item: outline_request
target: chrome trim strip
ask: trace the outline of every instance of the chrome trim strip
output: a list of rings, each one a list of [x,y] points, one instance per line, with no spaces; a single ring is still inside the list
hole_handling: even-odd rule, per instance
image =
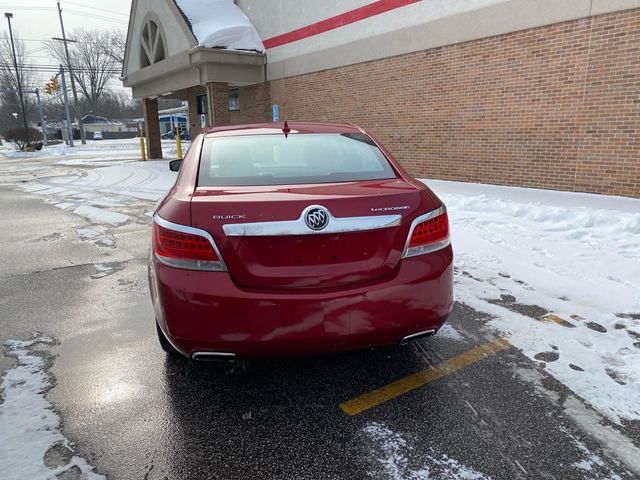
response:
[[[191,357],[194,360],[202,360],[207,361],[205,360],[226,359],[232,359],[236,357],[236,353],[226,352],[212,352],[208,351],[206,352],[194,352]]]
[[[410,258],[416,256],[434,252],[442,249],[448,246],[451,242],[449,236],[447,238],[441,241],[431,244],[415,247],[410,248],[405,253],[402,258]]]
[[[329,234],[383,229],[400,225],[401,221],[401,215],[376,215],[356,217],[334,217],[326,208],[319,205],[312,205],[305,208],[298,220],[224,224],[223,229],[227,236],[273,236]],[[321,230],[312,230],[306,224],[304,219],[307,212],[314,208],[323,208],[328,212],[329,218],[327,226]]]
[[[215,269],[215,271],[228,271],[221,254],[211,234],[205,230],[174,223],[168,221],[162,218],[158,213],[154,213],[153,220],[159,225],[168,229],[188,234],[196,235],[204,237],[209,241],[218,257],[221,268]],[[188,261],[167,258],[154,253],[156,259],[166,265],[176,268],[195,270],[210,270],[214,271],[213,268],[206,268],[206,264],[212,264],[216,262]]]
[[[414,230],[418,224],[431,218],[436,217],[446,212],[446,207],[443,203],[439,208],[417,217],[413,221],[408,233],[403,252],[402,258],[407,258],[415,256],[433,252],[444,248],[450,244],[450,237],[436,243],[427,245],[420,247],[413,247],[417,250],[409,254],[408,251],[409,243]]]
[[[224,266],[221,261],[212,262],[214,261],[187,260],[177,259],[169,257],[165,257],[155,252],[154,253],[154,257],[162,264],[175,268],[188,270],[209,271],[217,271],[219,272],[226,271]]]
[[[429,329],[427,330],[408,335],[402,338],[399,345],[403,345],[408,343],[413,340],[416,340],[423,337],[430,336],[436,333],[437,329]]]

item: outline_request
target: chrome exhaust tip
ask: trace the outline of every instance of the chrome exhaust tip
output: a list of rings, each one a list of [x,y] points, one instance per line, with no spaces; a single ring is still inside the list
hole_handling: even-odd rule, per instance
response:
[[[236,354],[229,352],[214,352],[208,351],[206,352],[195,352],[191,355],[191,359],[195,361],[225,361],[232,360],[236,358]]]
[[[429,329],[427,330],[408,335],[402,338],[400,342],[400,345],[405,345],[418,339],[434,335],[437,331],[437,329]]]

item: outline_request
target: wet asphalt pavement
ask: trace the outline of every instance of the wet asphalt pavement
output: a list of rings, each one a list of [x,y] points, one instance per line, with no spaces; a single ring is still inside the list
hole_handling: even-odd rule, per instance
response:
[[[89,222],[19,190],[16,183],[35,174],[0,168],[0,266],[0,340],[29,338],[34,331],[52,336],[58,343],[49,349],[55,385],[46,396],[63,419],[63,434],[75,443],[77,452],[109,479],[253,479],[468,478],[525,479],[640,478],[640,473],[617,455],[608,423],[514,347],[503,350],[352,417],[340,408],[341,403],[497,339],[497,334],[485,327],[486,316],[458,303],[449,321],[460,335],[439,335],[410,345],[319,357],[228,364],[197,364],[184,360],[167,358],[156,341],[153,313],[146,286],[146,260],[150,221],[142,214],[153,207],[153,201],[136,204],[131,222],[110,231],[118,245],[114,248],[79,240],[75,230]],[[639,425],[627,424],[620,432],[640,447]],[[114,273],[95,279],[95,263],[110,263]],[[14,360],[0,355],[0,373],[12,367]],[[588,414],[579,415],[567,406],[578,403]],[[16,160],[1,159],[4,165],[18,165]]]

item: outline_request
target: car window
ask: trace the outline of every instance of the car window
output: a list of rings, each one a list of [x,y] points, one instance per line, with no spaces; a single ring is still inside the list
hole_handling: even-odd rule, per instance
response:
[[[205,138],[202,152],[198,182],[200,186],[228,186],[321,183],[395,178],[395,173],[385,156],[369,137],[363,134],[337,133],[335,134],[291,134],[286,137],[282,134],[268,135],[251,135]]]

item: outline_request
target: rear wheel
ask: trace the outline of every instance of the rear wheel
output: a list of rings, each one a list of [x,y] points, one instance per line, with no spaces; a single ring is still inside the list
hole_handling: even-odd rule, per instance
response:
[[[178,357],[178,356],[182,356],[170,343],[166,338],[164,334],[156,321],[156,329],[159,342],[161,347],[164,351],[170,355]]]

